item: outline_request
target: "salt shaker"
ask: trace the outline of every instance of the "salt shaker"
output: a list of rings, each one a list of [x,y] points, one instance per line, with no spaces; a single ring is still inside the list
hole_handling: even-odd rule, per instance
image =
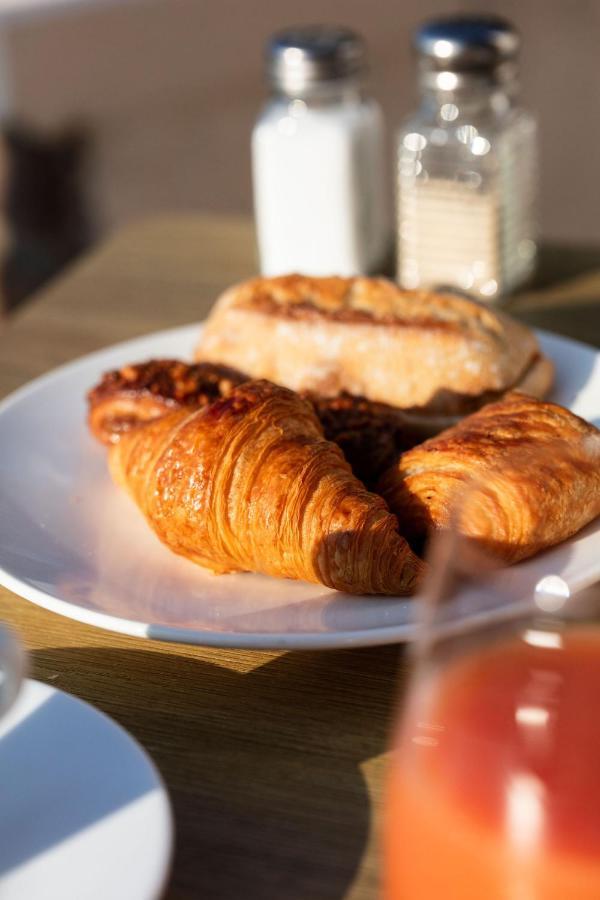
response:
[[[341,27],[311,26],[291,28],[274,35],[267,44],[266,61],[271,94],[255,125],[252,137],[253,186],[261,270],[268,277],[293,271],[316,276],[370,273],[376,271],[388,253],[389,219],[386,213],[383,118],[378,104],[364,94],[363,84],[366,65],[365,44],[356,33]]]
[[[501,18],[456,16],[426,23],[415,34],[415,45],[418,56],[420,108],[400,126],[397,154],[398,202],[398,282],[407,288],[456,288],[488,302],[496,302],[526,281],[534,270],[536,251],[537,138],[535,118],[518,104],[517,58],[520,40],[513,26]]]

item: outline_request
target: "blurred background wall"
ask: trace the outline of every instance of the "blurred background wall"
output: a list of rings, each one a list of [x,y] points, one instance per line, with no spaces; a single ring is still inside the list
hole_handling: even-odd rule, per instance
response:
[[[415,85],[409,45],[409,33],[422,18],[443,12],[490,11],[515,20],[523,35],[522,82],[525,102],[538,111],[541,123],[542,171],[542,227],[544,236],[553,240],[594,242],[600,239],[600,190],[597,170],[600,139],[600,2],[596,0],[462,0],[458,3],[436,0],[288,0],[244,2],[232,0],[131,0],[117,3],[88,0],[11,0],[0,4],[0,113],[48,132],[76,118],[90,133],[88,173],[94,217],[101,231],[149,213],[178,210],[250,211],[249,141],[251,126],[265,93],[261,70],[262,45],[269,32],[284,25],[322,20],[350,25],[366,35],[372,60],[372,89],[384,105],[390,129],[415,103]]]

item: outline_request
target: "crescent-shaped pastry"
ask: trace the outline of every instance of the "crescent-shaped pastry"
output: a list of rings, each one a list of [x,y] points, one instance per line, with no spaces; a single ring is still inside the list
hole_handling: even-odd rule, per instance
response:
[[[497,403],[490,404],[446,431],[403,454],[382,478],[378,490],[400,519],[402,531],[414,545],[419,546],[430,530],[448,526],[454,513],[456,502],[463,503],[457,523],[464,533],[475,538],[484,548],[509,563],[529,557],[570,537],[600,514],[600,431],[563,407],[514,392]]]
[[[352,473],[338,446],[325,440],[313,407],[293,392],[259,380],[233,388],[228,396],[198,410],[179,409],[127,432],[110,449],[110,466],[114,479],[127,489],[160,539],[175,552],[217,572],[249,571],[316,582],[352,593],[413,594],[424,567],[398,532],[397,521],[380,497],[368,492]]]

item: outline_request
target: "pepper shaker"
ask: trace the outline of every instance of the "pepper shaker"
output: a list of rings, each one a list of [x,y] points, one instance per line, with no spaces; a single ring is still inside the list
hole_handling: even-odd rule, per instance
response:
[[[416,33],[414,42],[418,57],[420,107],[401,125],[397,147],[398,183],[397,227],[398,283],[408,288],[453,288],[466,291],[484,301],[495,302],[524,283],[534,271],[536,252],[537,139],[535,118],[518,104],[517,58],[520,40],[511,23],[496,17],[455,17],[425,23]]]

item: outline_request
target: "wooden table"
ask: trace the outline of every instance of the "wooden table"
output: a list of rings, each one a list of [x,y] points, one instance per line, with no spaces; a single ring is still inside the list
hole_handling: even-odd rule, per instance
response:
[[[377,897],[378,871],[377,836],[390,721],[407,666],[403,652],[394,647],[346,651],[281,653],[206,649],[142,641],[95,629],[46,612],[0,588],[0,618],[16,627],[31,655],[31,675],[86,699],[122,723],[152,754],[170,789],[176,820],[176,851],[168,898],[259,898],[295,900],[343,898],[358,900]],[[0,338],[0,396],[58,364],[118,340],[203,318],[223,287],[256,271],[253,231],[247,219],[190,216],[147,221],[119,233],[40,295],[9,324]],[[552,252],[543,271],[570,277],[514,300],[514,312],[536,325],[551,327],[600,345],[600,253]]]

